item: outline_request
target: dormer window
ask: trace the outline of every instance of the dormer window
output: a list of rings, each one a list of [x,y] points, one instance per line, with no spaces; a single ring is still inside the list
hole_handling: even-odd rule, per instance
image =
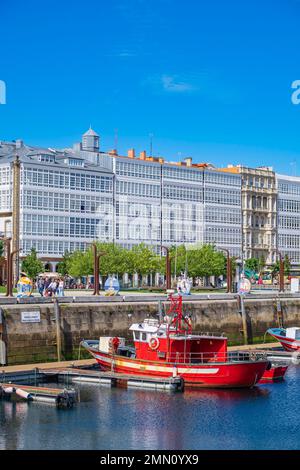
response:
[[[38,161],[46,163],[55,163],[55,155],[49,154],[41,154],[37,156],[38,160]]]
[[[72,166],[79,167],[83,167],[84,165],[84,161],[83,159],[75,158],[66,158],[64,161],[64,163],[69,165]]]

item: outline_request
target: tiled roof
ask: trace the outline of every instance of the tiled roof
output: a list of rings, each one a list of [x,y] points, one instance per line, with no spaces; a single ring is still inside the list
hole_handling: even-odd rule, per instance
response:
[[[82,135],[85,136],[92,136],[99,137],[99,136],[91,127]]]
[[[63,161],[67,158],[74,158],[84,160],[84,168],[108,173],[112,173],[110,170],[100,165],[98,165],[88,160],[83,158],[82,153],[80,155],[71,149],[61,150],[50,148],[35,147],[23,145],[17,147],[15,142],[8,142],[0,141],[0,163],[12,162],[18,154],[21,162],[26,162],[28,163],[33,161],[44,166],[53,165],[66,168],[70,168],[70,166]],[[40,155],[46,155],[55,155],[55,163],[49,163],[41,162],[36,158]]]

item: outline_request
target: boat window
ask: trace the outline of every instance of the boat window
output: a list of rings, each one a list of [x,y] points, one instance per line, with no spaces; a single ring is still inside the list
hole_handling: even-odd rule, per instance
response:
[[[144,333],[141,333],[140,337],[141,341],[146,341],[147,339],[147,337],[146,333],[142,332]]]
[[[134,331],[133,333],[134,335],[134,339],[135,341],[139,341],[139,332],[138,331]]]

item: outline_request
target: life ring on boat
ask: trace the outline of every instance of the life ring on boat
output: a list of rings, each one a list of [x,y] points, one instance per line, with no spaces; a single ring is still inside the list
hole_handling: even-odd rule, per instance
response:
[[[157,350],[160,344],[160,342],[158,338],[156,337],[152,337],[149,341],[149,347],[153,350]]]

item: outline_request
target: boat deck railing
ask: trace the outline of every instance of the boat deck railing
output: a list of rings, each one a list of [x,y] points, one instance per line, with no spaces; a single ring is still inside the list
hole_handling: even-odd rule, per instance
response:
[[[177,352],[170,352],[166,358],[169,362],[189,364],[203,364],[221,362],[231,363],[235,362],[256,361],[267,361],[267,352],[257,352],[252,350],[250,351],[245,351],[219,352],[185,352],[181,353]]]
[[[185,332],[187,333],[180,333],[181,337],[183,335],[181,334],[188,336],[191,334],[193,336],[211,337],[223,339],[226,339],[226,334],[225,332],[219,333],[221,332],[202,331],[197,331],[193,330],[191,333]],[[172,331],[171,334],[173,334]]]

